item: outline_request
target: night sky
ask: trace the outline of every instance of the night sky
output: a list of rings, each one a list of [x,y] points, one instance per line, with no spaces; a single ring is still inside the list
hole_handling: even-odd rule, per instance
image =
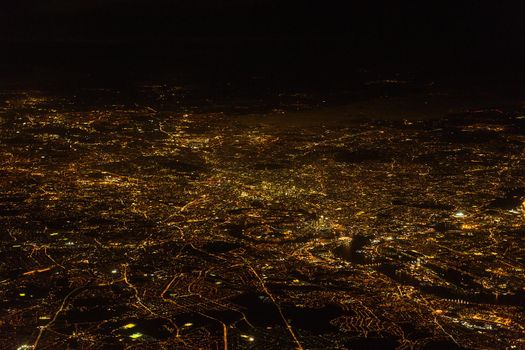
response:
[[[230,0],[211,1],[169,0],[80,0],[76,1],[56,0],[21,0],[3,3],[0,13],[0,41],[9,48],[0,60],[4,71],[25,70],[24,61],[30,67],[45,64],[46,60],[56,65],[77,63],[80,70],[96,61],[103,65],[112,60],[119,66],[124,61],[135,60],[135,66],[152,67],[151,60],[144,61],[141,57],[155,55],[162,65],[186,54],[191,61],[214,55],[215,61],[232,62],[232,66],[247,65],[269,65],[273,62],[293,61],[313,72],[324,66],[333,65],[343,71],[349,66],[372,62],[376,67],[394,64],[412,67],[420,66],[453,75],[470,70],[476,75],[504,71],[507,76],[514,76],[525,56],[525,22],[521,19],[525,10],[525,3],[518,1],[476,1],[442,2],[386,1]],[[188,40],[201,43],[190,48],[182,43]],[[115,71],[113,64],[107,71]],[[290,71],[289,65],[281,71]],[[218,71],[214,65],[209,70]],[[208,61],[199,63],[210,66]]]
[[[172,40],[185,37],[264,37],[282,38],[301,37],[346,38],[362,45],[376,45],[381,44],[410,46],[473,47],[492,45],[519,48],[523,43],[524,22],[521,17],[525,11],[525,5],[518,1],[489,2],[471,1],[449,2],[377,1],[326,1],[222,0],[218,1],[160,0],[143,1],[135,0],[83,0],[75,1],[57,0],[51,1],[22,0],[2,4],[1,36],[3,40],[16,41],[105,41]]]

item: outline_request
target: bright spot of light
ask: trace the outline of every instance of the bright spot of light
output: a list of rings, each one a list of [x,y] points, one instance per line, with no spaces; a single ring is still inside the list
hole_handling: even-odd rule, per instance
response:
[[[141,338],[143,335],[142,333],[136,332],[138,333],[134,333],[130,335],[130,338],[135,339]]]
[[[190,327],[194,324],[190,322],[186,323],[182,326],[186,327]]]
[[[114,269],[110,272],[113,274],[115,274],[119,271],[115,269]]]
[[[461,211],[459,211],[457,212],[453,215],[455,218],[464,218],[465,216],[465,214]]]
[[[248,341],[252,342],[256,339],[253,337],[245,334],[241,334],[240,336]]]
[[[121,328],[126,329],[130,329],[136,327],[136,324],[132,323],[129,323],[125,325]]]
[[[22,350],[33,349],[33,346],[31,345],[27,345],[25,344],[20,346],[16,349],[18,350]]]

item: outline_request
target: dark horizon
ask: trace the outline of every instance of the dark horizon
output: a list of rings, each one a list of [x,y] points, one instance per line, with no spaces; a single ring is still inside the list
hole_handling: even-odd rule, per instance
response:
[[[55,64],[63,64],[75,71],[90,67],[94,70],[119,71],[119,65],[129,65],[139,70],[150,70],[153,63],[168,66],[170,61],[194,61],[204,68],[218,66],[208,58],[215,56],[220,65],[266,66],[283,71],[294,70],[294,65],[315,70],[331,65],[343,71],[354,65],[374,69],[404,70],[433,71],[437,75],[501,76],[507,78],[522,78],[521,63],[525,56],[525,22],[520,19],[525,10],[525,3],[515,2],[464,1],[451,5],[446,2],[415,3],[407,1],[394,2],[382,1],[286,1],[262,0],[240,1],[178,1],[156,0],[146,2],[137,0],[91,1],[85,0],[70,2],[63,0],[46,1],[22,0],[3,5],[0,15],[0,42],[6,50],[0,59],[0,72],[7,74],[33,66],[48,70]]]
[[[23,0],[2,5],[0,40],[8,42],[82,42],[155,41],[166,42],[183,38],[215,38],[219,37],[240,38],[315,38],[344,39],[359,46],[396,45],[407,48],[413,44],[418,47],[462,48],[498,47],[523,48],[525,24],[520,18],[525,11],[525,4],[518,2],[497,3],[484,1],[463,1],[452,6],[444,2],[418,3],[406,2],[370,1],[326,2],[293,0],[285,1],[181,1],[154,0],[148,2],[132,0],[96,1],[83,0],[72,3],[62,0],[48,1]]]

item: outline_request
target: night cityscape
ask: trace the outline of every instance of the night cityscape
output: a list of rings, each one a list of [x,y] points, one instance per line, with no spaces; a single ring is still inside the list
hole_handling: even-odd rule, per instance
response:
[[[446,349],[525,349],[525,68],[525,24],[522,20],[525,4],[463,1],[452,5],[444,3],[300,1],[210,1],[118,0],[104,1],[23,0],[0,6],[0,43],[4,49],[0,63],[0,349]]]

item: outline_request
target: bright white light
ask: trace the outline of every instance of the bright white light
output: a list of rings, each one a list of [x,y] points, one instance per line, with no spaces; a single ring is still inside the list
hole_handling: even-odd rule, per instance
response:
[[[248,341],[252,342],[256,339],[253,337],[245,334],[241,334],[240,336]]]
[[[457,211],[459,212],[456,212],[453,216],[457,218],[464,218],[465,216],[465,214],[461,211]]]

